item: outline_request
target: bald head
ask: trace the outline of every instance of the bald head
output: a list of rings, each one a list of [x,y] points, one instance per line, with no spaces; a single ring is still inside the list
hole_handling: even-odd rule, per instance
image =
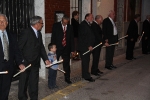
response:
[[[103,20],[103,17],[100,15],[96,15],[95,18],[95,20],[99,25],[102,24]]]
[[[109,17],[114,20],[115,18],[115,11],[111,10],[110,9],[108,16]]]
[[[8,21],[6,15],[2,14],[0,14],[0,30],[4,31],[6,28],[8,24]]]

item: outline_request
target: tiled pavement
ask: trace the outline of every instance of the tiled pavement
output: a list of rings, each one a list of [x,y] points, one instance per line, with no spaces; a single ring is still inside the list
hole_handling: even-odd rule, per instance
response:
[[[46,97],[47,96],[52,94],[65,88],[69,86],[69,85],[64,82],[64,79],[63,74],[59,75],[57,78],[57,82],[58,88],[53,90],[48,89],[47,84],[47,78],[45,81],[44,79],[40,79],[39,84],[39,100],[40,100]],[[71,80],[75,85],[77,81],[78,82],[89,83],[85,81],[83,79],[82,81],[81,74],[80,61],[76,61],[78,62],[74,62],[72,63],[76,66],[72,67],[71,72]],[[18,89],[17,85],[18,87],[18,81],[14,81],[16,82],[12,82],[12,84],[9,96],[9,100],[18,100],[17,97]],[[125,60],[125,54],[121,55],[120,55],[116,57],[114,57],[114,65],[117,65],[115,66],[120,67],[132,61],[129,61]],[[104,76],[110,73],[112,71],[110,71],[106,69],[104,69],[104,67],[105,61],[100,61],[99,66],[100,66],[99,69],[104,72],[104,73],[103,77]],[[137,49],[136,51],[135,49],[135,57],[139,58],[139,59],[145,55],[142,55],[141,53],[141,49]],[[99,77],[91,76],[94,77],[95,79],[99,79]]]

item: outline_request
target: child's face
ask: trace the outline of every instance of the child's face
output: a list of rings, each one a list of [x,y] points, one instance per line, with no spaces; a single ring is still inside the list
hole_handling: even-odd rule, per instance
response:
[[[56,45],[53,45],[53,46],[50,51],[55,52],[56,52],[57,48],[56,49]]]

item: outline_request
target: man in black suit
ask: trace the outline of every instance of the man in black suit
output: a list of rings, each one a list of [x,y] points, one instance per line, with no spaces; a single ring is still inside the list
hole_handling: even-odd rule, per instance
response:
[[[0,100],[8,100],[8,96],[11,84],[13,73],[14,68],[13,63],[14,65],[14,60],[16,61],[22,71],[25,67],[22,63],[21,51],[20,53],[17,43],[13,37],[10,33],[6,31],[6,26],[7,28],[8,22],[7,18],[4,14],[0,14],[0,72],[3,71],[8,71],[8,74],[0,74]]]
[[[115,12],[111,10],[109,13],[108,17],[104,19],[102,26],[103,29],[102,29],[104,37],[105,43],[106,47],[107,45],[106,50],[106,55],[105,68],[106,68],[110,70],[111,70],[115,68],[118,68],[113,65],[113,59],[115,48],[114,44],[113,46],[108,46],[111,44],[117,43],[118,41],[118,35],[116,26],[114,21],[115,17]]]
[[[38,100],[38,88],[39,74],[40,62],[40,58],[42,58],[48,66],[50,63],[48,59],[42,39],[42,35],[40,31],[42,29],[43,25],[43,21],[41,17],[39,16],[35,16],[30,19],[30,25],[32,26],[22,31],[18,41],[19,47],[22,53],[23,57],[24,64],[27,66],[27,65],[31,64],[31,67],[24,72],[20,74],[19,84],[18,99],[21,100],[26,100],[28,99],[27,94],[27,86],[28,88],[28,92],[31,100]]]
[[[70,54],[74,54],[74,44],[73,29],[71,25],[67,23],[69,23],[69,17],[68,17],[65,15],[64,15],[61,22],[54,23],[53,25],[52,32],[51,43],[55,44],[57,48],[56,55],[57,53],[57,60],[59,60],[60,56],[62,57],[63,61],[63,68],[66,73],[64,74],[65,78],[65,82],[67,82],[69,84],[73,83],[70,80]]]
[[[144,54],[148,54],[148,41],[150,38],[150,15],[147,15],[147,19],[143,22],[143,26],[142,33],[144,32],[142,39],[142,53]]]
[[[139,36],[138,33],[138,23],[140,20],[140,15],[138,14],[137,13],[134,17],[134,18],[130,23],[128,27],[127,34],[128,35],[127,40],[127,44],[126,55],[126,59],[128,60],[137,59],[133,57],[133,52],[135,44],[135,43],[137,40]]]
[[[83,78],[88,81],[92,82],[96,81],[90,76],[89,69],[90,56],[91,52],[84,55],[82,54],[85,52],[89,50],[91,51],[93,50],[94,42],[95,42],[94,40],[95,38],[93,37],[95,37],[91,27],[91,25],[93,21],[93,15],[89,13],[85,15],[85,20],[81,22],[81,24],[79,26],[79,31],[78,44],[78,48],[80,52],[82,63],[82,78]]]
[[[101,25],[103,21],[103,17],[100,15],[96,15],[95,20],[94,22],[93,20],[93,24],[92,22],[91,27],[94,33],[95,39],[95,41],[94,46],[95,46],[101,43],[102,41],[103,43],[102,38],[102,30],[100,26]],[[92,51],[93,59],[91,70],[91,74],[98,76],[101,74],[103,74],[103,72],[101,72],[98,68],[99,60],[101,49],[102,46],[100,46],[98,47]]]

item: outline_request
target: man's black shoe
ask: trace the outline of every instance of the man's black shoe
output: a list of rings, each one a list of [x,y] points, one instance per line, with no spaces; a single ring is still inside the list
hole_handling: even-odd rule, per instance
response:
[[[113,65],[111,65],[111,69],[112,68],[116,69],[117,67]]]
[[[69,79],[65,79],[65,82],[69,83],[67,84],[72,84],[72,83]]]
[[[128,60],[132,60],[132,58],[125,58]]]
[[[132,59],[136,59],[134,56]]]
[[[102,74],[104,73],[102,72],[101,72],[98,68],[97,73]]]
[[[95,82],[95,80],[91,77],[88,79],[84,79],[90,82]]]
[[[100,74],[98,73],[91,73],[91,74],[96,76],[100,76]]]
[[[110,66],[105,66],[106,69],[111,70],[112,70],[112,67]]]

